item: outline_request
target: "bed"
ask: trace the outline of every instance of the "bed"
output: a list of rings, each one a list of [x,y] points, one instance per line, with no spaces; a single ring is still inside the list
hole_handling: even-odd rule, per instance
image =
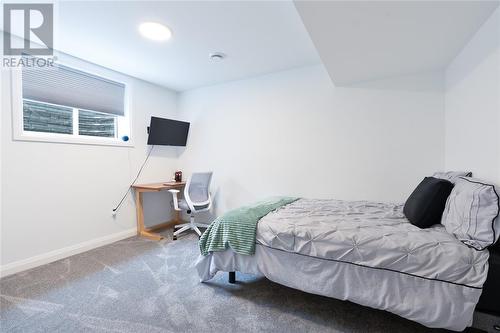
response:
[[[234,271],[262,275],[275,282],[307,292],[353,302],[367,306],[388,311],[430,327],[437,327],[460,331],[471,325],[474,311],[487,277],[489,252],[476,250],[465,245],[439,224],[427,229],[421,229],[413,225],[404,217],[403,205],[362,201],[300,199],[266,214],[257,224],[255,255],[241,255],[230,249],[200,256],[196,264],[199,276],[202,281],[210,280],[218,271],[230,272]]]

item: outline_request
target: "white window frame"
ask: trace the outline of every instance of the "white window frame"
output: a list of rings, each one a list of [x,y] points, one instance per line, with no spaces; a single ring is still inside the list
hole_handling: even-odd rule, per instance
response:
[[[73,134],[51,133],[28,131],[24,131],[22,83],[22,71],[19,69],[11,69],[11,85],[13,135],[13,140],[18,141],[28,141],[58,143],[94,145],[116,146],[125,147],[135,147],[131,138],[131,120],[130,107],[131,103],[129,89],[129,85],[118,80],[84,70],[78,69],[73,66],[67,66],[87,73],[115,81],[125,85],[124,104],[124,116],[116,116],[116,137],[112,138],[91,136],[79,135],[78,130],[78,109],[70,106],[65,106],[73,109]],[[124,141],[120,138],[124,135],[129,136],[129,141]],[[44,71],[50,69],[40,69]],[[47,104],[51,103],[40,102]]]

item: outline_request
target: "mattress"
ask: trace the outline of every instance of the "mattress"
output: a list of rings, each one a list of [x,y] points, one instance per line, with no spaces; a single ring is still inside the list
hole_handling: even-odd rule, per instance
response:
[[[300,199],[265,216],[259,222],[256,235],[257,249],[254,256],[239,255],[230,250],[199,257],[197,265],[201,281],[209,279],[218,271],[238,271],[263,275],[275,282],[308,292],[350,301],[375,308],[389,311],[430,327],[439,327],[460,331],[472,324],[472,317],[488,272],[488,251],[477,251],[466,246],[438,225],[425,230],[411,225],[402,213],[402,205],[362,201]]]

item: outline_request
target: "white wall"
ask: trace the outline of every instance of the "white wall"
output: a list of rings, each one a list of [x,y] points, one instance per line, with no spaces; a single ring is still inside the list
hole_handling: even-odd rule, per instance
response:
[[[498,76],[489,73],[494,66],[498,69],[498,58],[468,56],[461,61],[466,51],[448,68],[446,100],[446,155],[444,134],[445,122],[444,74],[439,72],[369,82],[335,88],[323,66],[311,66],[244,80],[202,88],[177,95],[169,90],[67,57],[68,61],[90,69],[119,76],[131,86],[134,148],[12,141],[10,87],[9,78],[2,74],[2,102],[0,146],[2,192],[1,265],[10,267],[31,258],[104,237],[133,232],[136,223],[133,199],[130,195],[115,220],[111,215],[111,210],[135,175],[147,152],[145,128],[151,115],[192,121],[187,148],[156,147],[139,182],[167,180],[175,169],[180,168],[187,174],[197,170],[213,170],[216,213],[271,195],[292,195],[321,198],[362,199],[403,202],[422,177],[445,168],[445,154],[448,169],[471,169],[477,174],[498,174],[500,137],[494,133],[488,143],[488,151],[495,155],[474,167],[470,166],[470,159],[461,159],[459,147],[454,142],[463,138],[459,132],[468,129],[468,121],[455,122],[449,115],[452,104],[464,113],[463,117],[471,117],[469,108],[460,108],[468,101],[460,100],[472,92],[473,101],[492,99],[486,105],[481,121],[475,121],[477,132],[488,136],[498,128],[500,120],[491,93],[492,87],[498,87]],[[145,197],[146,219],[152,224],[167,221],[171,215],[168,193],[152,193]],[[471,143],[468,154],[485,155]],[[487,92],[475,88],[485,81],[491,83],[486,85]],[[484,60],[471,68],[469,58]],[[482,73],[474,82],[470,80],[476,73]],[[498,57],[498,42],[495,51]]]
[[[500,184],[500,8],[498,8],[484,25],[480,29],[448,67],[446,71],[446,90],[445,97],[446,137],[445,142],[446,152],[445,161],[446,169],[453,170],[470,170],[477,177]]]
[[[184,171],[213,170],[218,212],[270,195],[292,195],[320,198],[363,199],[402,202],[423,177],[444,168],[444,105],[442,72],[366,83],[348,87],[334,87],[323,66],[311,66],[250,79],[198,89],[180,94],[178,103],[179,117],[192,122],[187,148],[180,154],[180,166]]]
[[[30,264],[31,260],[36,262],[86,243],[101,239],[113,239],[133,234],[136,224],[134,201],[130,194],[115,219],[110,212],[126,190],[144,159],[148,150],[146,129],[151,115],[172,118],[176,117],[176,93],[166,89],[104,69],[71,57],[60,55],[61,61],[115,78],[119,78],[131,87],[132,138],[135,144],[134,148],[105,146],[13,141],[11,121],[11,84],[6,71],[2,71],[1,130],[2,187],[3,207],[1,226],[1,264],[3,269],[12,271]],[[176,167],[177,155],[176,148],[156,147],[138,182],[150,182],[170,179]],[[171,216],[168,193],[146,195],[145,199],[146,219],[149,223],[160,223],[169,220]]]

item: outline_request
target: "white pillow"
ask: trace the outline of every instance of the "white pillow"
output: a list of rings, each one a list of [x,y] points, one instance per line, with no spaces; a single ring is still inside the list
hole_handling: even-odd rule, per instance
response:
[[[460,177],[470,177],[472,176],[472,172],[458,171],[450,171],[446,172],[435,172],[432,177],[437,178],[444,179],[449,181],[453,183]]]
[[[465,244],[478,250],[482,250],[494,244],[500,235],[498,216],[500,211],[499,198],[494,185],[488,184],[476,179],[467,177],[460,177],[456,179],[455,185],[447,200],[441,223],[443,224],[448,232],[453,234],[461,241]]]

